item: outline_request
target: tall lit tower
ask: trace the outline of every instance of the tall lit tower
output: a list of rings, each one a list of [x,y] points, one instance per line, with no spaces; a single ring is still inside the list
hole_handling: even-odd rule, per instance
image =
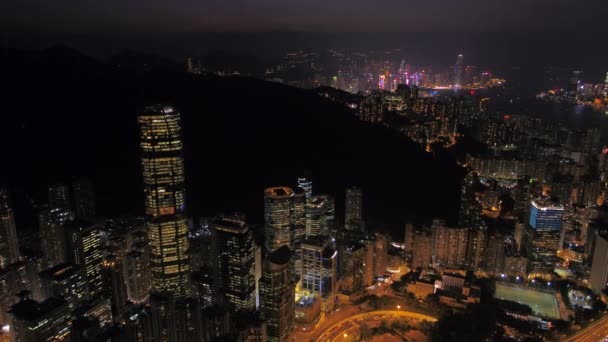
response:
[[[185,195],[184,176],[183,147],[181,136],[180,115],[172,106],[155,105],[146,107],[138,119],[140,130],[140,146],[142,154],[141,162],[143,174],[148,237],[150,248],[152,291],[159,293],[164,293],[177,298],[187,296],[189,287],[188,282],[190,271],[188,260],[188,228],[185,213]]]
[[[604,93],[603,91],[604,98],[607,98],[608,100],[608,72],[607,72],[605,77],[604,84]]]
[[[8,192],[4,189],[0,189],[0,266],[4,268],[9,264],[19,261],[19,248],[14,217],[13,212],[9,204]]]
[[[295,298],[294,287],[292,283],[292,277],[289,265],[290,253],[288,246],[283,246],[268,254],[264,261],[261,281],[260,282],[260,308],[267,322],[267,342],[274,342],[286,341],[293,327],[295,312]]]
[[[301,177],[298,177],[298,182],[297,180],[298,187],[304,189],[306,195],[306,199],[307,203],[312,197],[312,182],[309,176],[305,176]]]
[[[462,84],[462,80],[464,68],[464,65],[463,54],[459,54],[457,58],[457,60],[454,66],[454,80],[453,87],[456,88],[460,88]]]
[[[225,297],[231,309],[235,311],[255,311],[256,301],[255,264],[255,246],[252,232],[246,223],[244,215],[237,214],[216,219],[211,225],[213,254],[216,258],[214,268],[214,282]]]
[[[282,246],[286,246],[291,250],[292,248],[290,239],[293,221],[294,197],[294,191],[288,187],[273,187],[265,190],[265,201],[264,205],[265,215],[265,247],[270,252],[274,251]]]

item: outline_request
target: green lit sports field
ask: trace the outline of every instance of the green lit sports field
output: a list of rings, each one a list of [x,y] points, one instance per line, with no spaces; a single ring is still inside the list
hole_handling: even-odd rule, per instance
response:
[[[550,318],[560,318],[560,315],[557,300],[554,294],[547,293],[528,288],[512,286],[498,283],[496,285],[495,298],[498,298],[516,302],[530,306],[531,308],[537,315]]]

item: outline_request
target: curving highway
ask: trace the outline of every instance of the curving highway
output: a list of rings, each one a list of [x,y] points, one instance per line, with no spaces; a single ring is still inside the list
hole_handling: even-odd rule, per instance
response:
[[[563,341],[574,342],[595,342],[602,341],[608,334],[608,315],[605,315],[591,324],[572,335],[564,339]]]
[[[319,342],[333,341],[337,337],[342,336],[343,332],[352,330],[364,321],[368,323],[375,321],[379,321],[386,319],[402,318],[420,320],[426,320],[435,323],[437,318],[423,314],[409,311],[399,310],[378,310],[376,311],[372,311],[351,316],[336,323],[324,331],[322,335],[316,340]]]

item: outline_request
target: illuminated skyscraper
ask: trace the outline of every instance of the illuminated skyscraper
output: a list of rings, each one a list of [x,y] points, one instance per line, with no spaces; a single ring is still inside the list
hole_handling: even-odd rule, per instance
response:
[[[345,217],[345,228],[348,230],[363,230],[362,207],[362,189],[358,187],[351,187],[346,189]]]
[[[462,85],[463,78],[464,66],[463,54],[459,54],[457,58],[457,60],[454,66],[454,78],[453,87],[456,88],[460,88]]]
[[[64,299],[67,303],[70,309],[73,310],[82,302],[89,298],[89,292],[88,285],[84,268],[78,265],[70,264],[60,264],[47,269],[39,273],[40,280],[43,298],[56,297]]]
[[[14,217],[13,212],[9,204],[8,192],[4,189],[0,189],[0,267],[6,268],[6,266],[19,260],[19,247]]]
[[[302,289],[307,291],[316,296],[321,300],[321,309],[326,312],[332,312],[335,303],[336,289],[337,252],[331,247],[327,237],[316,236],[316,237],[305,240],[302,245]]]
[[[293,276],[299,279],[301,267],[301,245],[306,236],[306,209],[307,195],[305,190],[299,187],[295,190],[294,199],[294,208],[292,217],[293,221],[291,240],[292,262],[294,271]]]
[[[291,250],[290,237],[293,222],[294,198],[294,192],[291,188],[285,187],[273,187],[265,190],[265,246],[267,250],[271,252],[276,250],[282,246],[286,246]]]
[[[304,176],[302,177],[298,177],[297,183],[299,188],[303,189],[305,192],[307,202],[308,201],[312,198],[313,194],[312,187],[312,182],[309,176]]]
[[[564,207],[549,200],[532,200],[530,204],[530,213],[526,238],[526,249],[528,260],[528,272],[534,274],[546,274],[552,272],[555,266],[556,255],[559,245],[560,236],[563,223]]]
[[[320,235],[328,235],[328,230],[325,222],[325,218],[326,204],[322,197],[315,196],[306,206],[306,237],[309,238]]]
[[[216,287],[227,301],[230,308],[235,311],[246,311],[255,310],[256,304],[255,259],[255,253],[253,235],[246,222],[244,215],[235,215],[219,218],[211,224],[212,238],[212,244],[216,261],[215,269]]]
[[[94,298],[101,294],[103,285],[101,268],[103,259],[102,248],[102,235],[101,228],[95,225],[91,226],[87,222],[78,220],[68,223],[65,227],[68,255],[71,262],[75,264],[80,265],[84,268],[89,286],[89,294]]]
[[[291,272],[289,265],[290,256],[290,252],[288,247],[284,245],[273,252],[267,255],[264,261],[262,276],[260,283],[260,308],[267,322],[267,342],[274,342],[287,341],[287,338],[293,328],[295,312],[295,295]]]
[[[140,130],[140,146],[142,154],[141,162],[143,175],[148,236],[150,248],[152,289],[156,292],[168,293],[174,297],[183,297],[187,296],[189,288],[190,267],[188,261],[188,228],[185,213],[185,199],[183,149],[181,137],[180,114],[171,106],[155,105],[146,107],[138,119]]]
[[[460,266],[466,264],[467,256],[468,236],[469,230],[462,228],[458,228],[448,227],[445,221],[440,219],[433,219],[432,229],[434,238],[434,262],[438,264],[449,266]]]
[[[133,250],[125,255],[124,270],[128,300],[136,304],[138,304],[147,301],[151,285],[150,278],[150,274],[149,257],[145,250]]]

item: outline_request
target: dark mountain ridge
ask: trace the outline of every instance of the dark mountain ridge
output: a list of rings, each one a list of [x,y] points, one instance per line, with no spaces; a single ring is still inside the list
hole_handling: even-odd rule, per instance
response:
[[[182,112],[184,131],[188,210],[192,216],[214,215],[220,212],[238,210],[246,212],[252,222],[263,222],[263,188],[274,185],[294,185],[297,176],[305,169],[311,171],[315,192],[326,192],[335,196],[339,217],[343,214],[344,187],[353,183],[364,187],[364,216],[400,234],[404,220],[428,220],[434,216],[456,218],[462,171],[449,156],[434,157],[397,132],[358,121],[351,110],[306,90],[244,77],[197,76],[164,68],[145,72],[123,68],[116,70],[106,63],[83,58],[80,54],[64,52],[62,58],[45,58],[43,53],[2,50],[0,63],[6,90],[2,109],[4,122],[0,129],[0,142],[5,149],[3,166],[0,170],[0,183],[44,199],[44,189],[49,182],[74,176],[89,176],[96,184],[100,213],[110,216],[143,212],[143,198],[138,156],[136,115],[145,104],[170,102]],[[24,209],[19,221],[27,222],[32,214]]]

